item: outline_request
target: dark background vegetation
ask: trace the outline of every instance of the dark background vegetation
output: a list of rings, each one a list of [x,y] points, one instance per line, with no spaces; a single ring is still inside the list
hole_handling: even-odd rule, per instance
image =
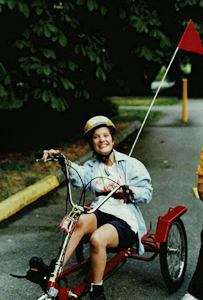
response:
[[[192,19],[201,37],[203,33],[203,22],[202,18],[203,6],[203,0],[172,0],[168,1],[148,0],[129,0],[123,1],[89,0],[56,1],[44,0],[0,0],[0,124],[2,132],[1,137],[1,151],[49,147],[60,140],[66,140],[79,132],[88,118],[96,114],[104,114],[110,117],[115,116],[118,112],[117,106],[108,99],[112,96],[145,96],[151,94],[151,84],[155,79],[162,66],[167,66],[175,50],[189,20]],[[182,77],[186,76],[180,67],[190,63],[192,67],[191,72],[187,76],[190,82],[190,97],[203,97],[201,74],[203,63],[196,54],[180,50],[169,72],[168,80],[176,82],[174,86],[164,93],[180,97]]]

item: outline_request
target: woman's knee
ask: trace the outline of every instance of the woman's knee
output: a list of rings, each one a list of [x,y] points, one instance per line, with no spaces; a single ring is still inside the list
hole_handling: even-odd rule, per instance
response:
[[[90,239],[90,249],[95,250],[99,249],[104,248],[106,247],[105,240],[103,240],[102,236],[99,234],[98,233],[96,230],[91,236]]]
[[[80,230],[84,231],[85,235],[87,233],[91,233],[91,231],[95,230],[96,228],[96,224],[94,224],[94,219],[93,219],[88,215],[86,215],[82,214],[79,219],[76,227],[77,230]],[[94,228],[95,226],[95,229]]]

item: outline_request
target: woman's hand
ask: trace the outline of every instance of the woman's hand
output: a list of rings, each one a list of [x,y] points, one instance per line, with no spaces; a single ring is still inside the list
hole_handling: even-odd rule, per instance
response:
[[[132,196],[136,195],[133,190],[132,187],[128,186],[127,185],[125,189],[124,186],[122,189],[122,187],[119,189],[118,190],[116,193],[117,193],[124,199],[124,203],[125,203],[129,202],[128,195],[130,194]],[[126,190],[128,190],[128,193],[126,193]]]
[[[51,149],[49,150],[45,150],[43,151],[43,155],[42,159],[45,163],[46,162],[48,158],[53,157],[53,154],[58,154],[61,152],[59,150]]]

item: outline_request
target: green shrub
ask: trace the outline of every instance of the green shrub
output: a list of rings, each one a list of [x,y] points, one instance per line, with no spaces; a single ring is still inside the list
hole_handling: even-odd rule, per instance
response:
[[[31,167],[31,162],[25,161],[0,161],[0,168],[4,171],[6,172],[13,171],[21,172],[27,170]]]

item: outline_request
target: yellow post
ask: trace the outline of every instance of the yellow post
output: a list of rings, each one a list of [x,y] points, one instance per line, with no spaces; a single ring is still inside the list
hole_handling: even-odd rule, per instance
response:
[[[184,78],[183,81],[183,114],[182,119],[183,117],[183,121],[185,124],[188,120],[187,111],[187,103],[188,97],[187,88],[187,84],[188,80]]]

